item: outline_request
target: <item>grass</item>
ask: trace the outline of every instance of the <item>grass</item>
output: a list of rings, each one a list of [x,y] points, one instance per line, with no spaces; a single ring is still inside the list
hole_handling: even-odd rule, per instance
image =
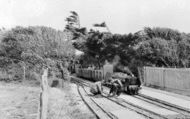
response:
[[[32,87],[26,86],[20,83],[15,83],[11,82],[11,83],[0,82],[0,114],[2,119],[36,119],[38,113],[37,113],[39,101],[39,96],[40,88],[38,87]]]

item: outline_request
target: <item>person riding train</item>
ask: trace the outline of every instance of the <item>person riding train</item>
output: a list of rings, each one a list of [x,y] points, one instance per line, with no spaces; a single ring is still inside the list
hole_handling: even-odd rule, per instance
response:
[[[115,78],[111,78],[110,83],[111,86],[110,89],[108,96],[115,96],[115,95],[119,96],[120,95],[122,91],[123,85],[121,81],[122,80],[120,80],[116,78],[114,79]]]

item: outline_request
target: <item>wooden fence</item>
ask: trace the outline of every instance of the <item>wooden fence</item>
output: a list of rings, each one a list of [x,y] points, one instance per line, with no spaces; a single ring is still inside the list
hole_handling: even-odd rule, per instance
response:
[[[144,67],[144,85],[148,85],[157,86],[163,88],[173,89],[186,91],[190,91],[190,69],[188,68],[167,68],[149,67]]]

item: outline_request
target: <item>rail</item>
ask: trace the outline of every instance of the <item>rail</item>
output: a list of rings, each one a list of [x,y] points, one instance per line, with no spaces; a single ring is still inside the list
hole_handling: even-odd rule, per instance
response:
[[[113,98],[114,97],[110,98],[105,96],[103,96],[109,100],[113,101],[113,102],[117,103],[117,104],[129,109],[138,113],[149,118],[166,119],[171,118],[165,115],[160,114],[148,109],[142,107],[138,105],[132,103],[120,98],[115,97]],[[177,107],[173,107],[163,104],[160,102],[153,101],[146,98],[144,98],[140,96],[133,96],[131,97],[136,98],[143,101],[147,102],[149,104],[157,106],[160,108],[167,109],[165,110],[170,110],[177,113],[178,114],[180,115],[174,115],[178,117],[179,116],[183,118],[189,117],[190,116],[189,113],[183,110],[179,110]],[[77,83],[81,83],[81,85],[84,85],[90,87],[90,85],[92,85],[89,81],[83,80],[79,78],[77,78],[75,79]]]

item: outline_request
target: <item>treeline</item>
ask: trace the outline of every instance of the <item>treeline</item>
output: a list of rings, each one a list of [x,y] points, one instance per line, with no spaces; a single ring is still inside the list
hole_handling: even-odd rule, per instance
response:
[[[21,79],[33,76],[39,74],[43,66],[47,66],[56,72],[61,72],[56,70],[63,69],[64,65],[66,66],[68,62],[73,61],[79,60],[82,65],[87,67],[92,64],[98,67],[102,67],[106,61],[113,63],[115,59],[119,60],[121,65],[128,66],[133,72],[137,72],[137,67],[149,66],[166,67],[174,67],[179,68],[190,67],[190,34],[184,33],[168,28],[158,28],[160,27],[152,28],[146,27],[142,30],[135,33],[123,34],[112,34],[105,22],[99,24],[95,24],[94,27],[104,27],[108,32],[101,32],[97,30],[92,29],[88,31],[85,27],[81,27],[79,17],[77,13],[71,10],[71,15],[66,19],[67,23],[64,30],[60,31],[47,27],[40,26],[30,27],[16,27],[10,30],[6,30],[4,29],[0,30],[0,65],[1,73],[5,71],[8,75],[8,78],[15,79]],[[80,50],[84,52],[84,54],[76,60],[75,52],[75,48]],[[2,73],[0,76],[4,76]],[[62,73],[65,71],[61,71]]]
[[[179,32],[179,31],[168,28],[161,28],[157,27],[153,28],[147,27],[135,33],[124,34],[112,34],[108,26],[105,22],[98,24],[92,25],[97,28],[103,28],[107,30],[107,32],[101,32],[97,30],[90,29],[92,30],[88,31],[85,27],[81,27],[80,23],[79,16],[75,11],[71,11],[71,15],[66,19],[67,23],[65,29],[71,32],[73,37],[72,39],[76,41],[73,44],[76,48],[83,51],[84,55],[80,59],[83,66],[87,66],[93,64],[99,67],[102,67],[106,60],[113,63],[116,56],[120,58],[120,63],[129,67],[135,71],[138,67],[147,66],[170,67],[182,68],[186,67],[190,67],[190,34],[184,33]]]
[[[108,32],[102,32],[91,30],[88,34],[83,42],[78,42],[79,49],[84,51],[84,55],[81,57],[81,61],[84,65],[93,64],[99,65],[101,67],[107,59],[109,62],[113,62],[115,56],[120,56],[120,63],[124,65],[128,66],[134,71],[136,71],[137,67],[147,66],[170,67],[182,68],[186,67],[190,67],[190,34],[182,33],[176,30],[168,28],[158,28],[160,27],[152,28],[147,27],[142,30],[133,34],[131,33],[123,35],[119,34],[112,34]]]
[[[26,78],[36,78],[41,72],[44,67],[49,67],[53,70],[59,70],[60,66],[58,65],[64,65],[68,61],[73,58],[75,54],[75,50],[70,39],[71,37],[69,33],[64,31],[59,31],[52,28],[40,26],[37,26],[33,27],[16,27],[10,30],[1,30],[0,33],[0,66],[2,77],[0,78],[9,78],[10,80],[14,80]]]

